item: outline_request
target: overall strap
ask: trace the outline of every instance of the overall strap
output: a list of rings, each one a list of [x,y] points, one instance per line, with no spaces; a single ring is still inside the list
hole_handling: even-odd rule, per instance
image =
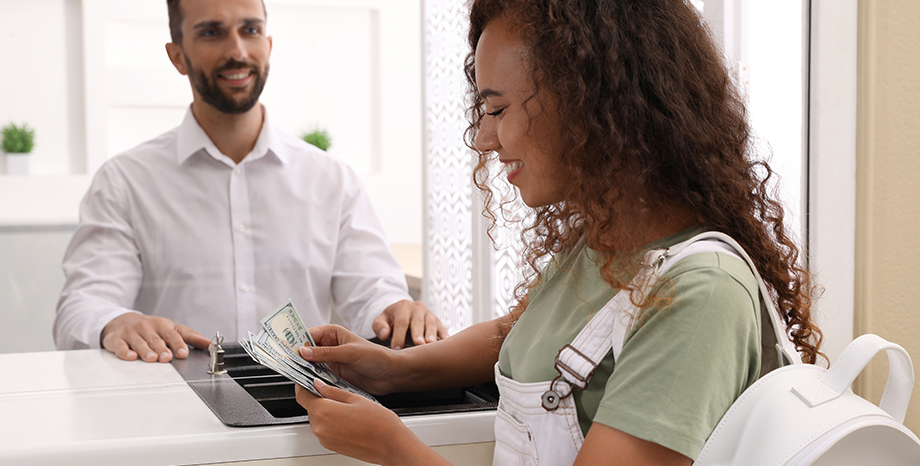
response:
[[[761,299],[761,314],[763,325],[772,327],[772,333],[763,328],[764,364],[771,367],[779,367],[799,362],[796,352],[785,332],[785,327],[775,309],[765,284],[744,249],[729,236],[719,232],[705,232],[669,248],[651,250],[646,254],[639,271],[628,288],[619,292],[595,315],[570,344],[563,347],[556,356],[555,365],[559,374],[573,386],[584,389],[601,359],[611,350],[615,361],[619,359],[625,339],[639,311],[631,298],[634,292],[638,303],[644,301],[660,277],[674,264],[692,254],[706,252],[721,252],[737,258],[748,264],[759,284]],[[775,351],[776,361],[767,357],[767,351]]]

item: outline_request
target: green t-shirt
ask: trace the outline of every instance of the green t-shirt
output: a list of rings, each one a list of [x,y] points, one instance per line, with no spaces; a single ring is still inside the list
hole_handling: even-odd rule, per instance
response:
[[[738,258],[723,253],[705,252],[690,255],[669,268],[653,290],[660,299],[642,312],[626,338],[619,360],[615,365],[610,351],[602,360],[585,390],[574,392],[580,426],[585,435],[593,422],[599,422],[640,438],[656,443],[695,459],[717,423],[737,397],[758,379],[761,359],[759,286],[750,269]],[[568,253],[557,256],[547,269],[543,281],[531,293],[528,307],[514,326],[501,347],[499,367],[503,375],[523,383],[550,381],[555,376],[554,359],[560,348],[572,341],[588,322],[616,293],[600,276],[597,252],[580,244]],[[684,241],[703,231],[702,227],[695,227],[650,244],[644,250],[665,247]]]

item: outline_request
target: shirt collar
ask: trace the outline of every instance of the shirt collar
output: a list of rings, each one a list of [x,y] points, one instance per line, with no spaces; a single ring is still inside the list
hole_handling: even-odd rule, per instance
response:
[[[180,165],[194,154],[202,150],[206,151],[211,157],[224,163],[233,164],[232,160],[221,152],[201,127],[194,116],[190,105],[179,128],[177,143],[177,160]],[[244,158],[242,163],[250,162],[271,154],[283,164],[288,164],[290,155],[279,133],[270,123],[268,114],[263,105],[263,124],[257,140],[251,152]]]

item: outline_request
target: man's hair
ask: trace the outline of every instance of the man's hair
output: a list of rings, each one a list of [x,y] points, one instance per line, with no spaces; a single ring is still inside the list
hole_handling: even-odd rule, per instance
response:
[[[172,42],[180,45],[182,41],[182,36],[181,25],[184,18],[181,11],[180,0],[167,0],[167,6],[168,12],[170,33]]]
[[[180,0],[166,0],[168,12],[170,34],[172,42],[181,45],[183,36],[181,28],[184,17],[180,4]],[[265,6],[264,0],[262,0],[263,10],[267,20],[267,10]]]

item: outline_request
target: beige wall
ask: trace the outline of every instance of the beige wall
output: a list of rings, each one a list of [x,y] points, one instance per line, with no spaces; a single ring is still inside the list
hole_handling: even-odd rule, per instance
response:
[[[913,358],[915,370],[920,366],[920,52],[920,3],[916,0],[859,0],[859,27],[856,244],[856,334],[876,333],[905,347]],[[881,396],[888,370],[885,355],[879,355],[855,387],[857,392],[876,402]],[[916,433],[920,431],[920,384],[913,391],[912,401],[905,424]]]

